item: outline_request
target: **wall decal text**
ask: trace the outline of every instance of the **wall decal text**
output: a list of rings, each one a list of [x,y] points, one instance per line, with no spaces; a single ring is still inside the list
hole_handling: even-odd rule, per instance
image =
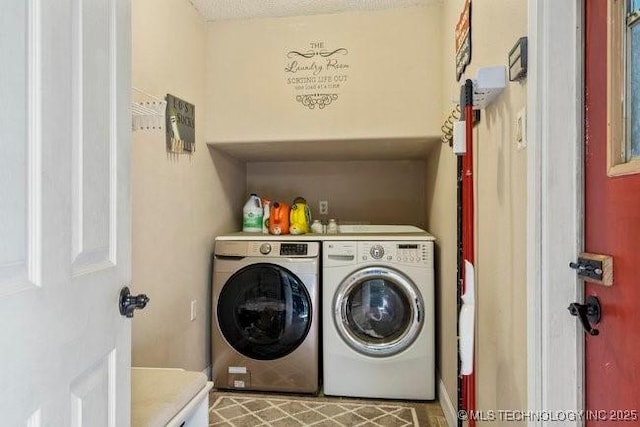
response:
[[[310,42],[309,48],[292,50],[287,52],[284,70],[286,78],[286,84],[293,89],[296,101],[312,110],[316,108],[323,109],[337,99],[340,91],[348,80],[350,64],[345,60],[349,53],[348,49],[342,47],[327,49],[324,42]]]

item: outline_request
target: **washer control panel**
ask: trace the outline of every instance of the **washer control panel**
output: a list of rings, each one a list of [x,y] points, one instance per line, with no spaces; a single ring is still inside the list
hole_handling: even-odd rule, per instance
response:
[[[272,249],[271,245],[268,243],[263,243],[262,245],[261,243],[259,250],[261,254],[266,255],[270,253]]]
[[[280,256],[306,256],[308,253],[308,243],[281,243],[280,248]]]
[[[270,241],[217,241],[215,248],[215,255],[224,256],[247,257],[285,257],[289,258],[302,257],[306,258],[319,256],[319,252],[320,242],[288,242],[272,240]]]

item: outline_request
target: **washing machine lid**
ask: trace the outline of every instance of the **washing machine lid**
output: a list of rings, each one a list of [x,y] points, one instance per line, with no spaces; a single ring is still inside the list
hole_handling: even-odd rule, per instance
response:
[[[333,305],[334,323],[341,338],[356,351],[367,356],[386,357],[400,353],[409,347],[416,339],[422,328],[424,318],[422,297],[414,283],[402,273],[387,267],[368,267],[356,271],[344,280],[339,286],[335,295]]]
[[[292,352],[302,344],[309,332],[312,320],[312,300],[302,280],[289,270],[281,266],[268,263],[255,263],[242,268],[229,278],[223,287],[217,301],[217,325],[225,339],[236,351],[249,358],[259,360],[273,360],[283,357]]]

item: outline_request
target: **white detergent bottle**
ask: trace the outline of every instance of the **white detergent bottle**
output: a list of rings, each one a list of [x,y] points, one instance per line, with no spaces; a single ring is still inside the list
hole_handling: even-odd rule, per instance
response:
[[[256,194],[252,193],[243,208],[243,225],[242,232],[255,232],[259,233],[262,231],[263,217],[263,210],[261,198]]]
[[[263,210],[262,229],[262,233],[265,234],[269,234],[269,228],[268,230],[269,222],[268,224],[270,213],[270,211],[271,201],[267,199],[263,199],[262,202]]]

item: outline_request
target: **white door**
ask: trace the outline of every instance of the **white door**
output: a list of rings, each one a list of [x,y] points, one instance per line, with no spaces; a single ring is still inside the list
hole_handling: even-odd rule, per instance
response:
[[[128,426],[130,417],[130,320],[120,316],[118,309],[119,289],[130,280],[129,102],[130,92],[130,0],[4,0],[0,18],[0,425],[9,427]]]

